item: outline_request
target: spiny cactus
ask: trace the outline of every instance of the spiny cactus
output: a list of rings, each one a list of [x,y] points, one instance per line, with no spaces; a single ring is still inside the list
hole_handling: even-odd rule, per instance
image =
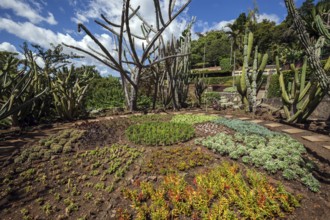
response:
[[[161,94],[162,101],[164,104],[164,108],[172,100],[173,108],[177,110],[186,105],[186,101],[188,96],[189,83],[190,77],[190,61],[189,56],[191,48],[191,33],[190,31],[192,23],[191,23],[183,34],[180,40],[177,40],[173,35],[171,40],[161,47],[158,51],[160,57],[172,57],[167,59],[162,63],[163,75],[160,80],[159,90]]]
[[[282,97],[283,107],[286,117],[287,122],[302,122],[306,120],[319,104],[326,93],[322,89],[319,83],[315,82],[306,82],[307,59],[305,56],[303,65],[300,71],[292,64],[290,65],[291,69],[294,74],[294,79],[285,84],[283,72],[280,69],[279,60],[277,56],[276,61],[277,72],[279,75],[279,81],[281,89]]]
[[[202,96],[204,92],[207,88],[207,83],[205,83],[204,79],[204,75],[202,78],[198,77],[195,78],[195,95],[198,101],[198,105],[201,106],[202,104]]]
[[[323,45],[326,38],[329,42],[329,28],[325,26],[323,19],[313,11],[314,22],[317,30],[320,36],[317,41],[316,46],[314,39],[310,37],[306,29],[306,25],[295,7],[294,0],[285,0],[285,3],[288,10],[288,13],[292,16],[295,29],[298,35],[297,35],[303,47],[308,59],[309,65],[312,71],[312,75],[320,86],[323,93],[330,95],[330,73],[327,69],[322,67],[319,55],[320,55],[320,49]]]
[[[255,47],[253,63],[252,70],[250,66],[249,68],[249,63],[252,50],[253,42],[253,33],[247,29],[246,30],[244,41],[244,52],[243,54],[244,58],[242,70],[242,75],[236,78],[236,83],[238,92],[241,96],[241,99],[246,111],[255,112],[258,104],[257,101],[257,95],[259,91],[262,84],[262,75],[266,66],[268,58],[268,54],[261,55],[258,51],[258,46]]]
[[[70,69],[64,66],[61,71],[58,72],[57,79],[52,82],[52,87],[53,91],[52,92],[56,109],[60,117],[65,119],[70,120],[74,119],[79,113],[83,99],[85,95],[92,77],[90,76],[92,69],[89,67],[76,68],[72,65]]]
[[[48,88],[36,95],[32,98],[26,98],[26,93],[29,88],[35,81],[35,76],[32,69],[26,69],[26,64],[21,61],[12,53],[2,52],[0,58],[1,56],[0,77],[0,120],[12,115],[22,110],[27,106],[44,94],[48,89]],[[23,68],[19,70],[19,65],[23,65]]]

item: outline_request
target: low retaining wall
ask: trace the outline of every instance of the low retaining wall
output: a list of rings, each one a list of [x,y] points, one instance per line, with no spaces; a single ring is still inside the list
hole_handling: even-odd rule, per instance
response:
[[[329,96],[325,96],[322,101],[309,118],[311,119],[324,120],[330,120],[330,98]],[[283,105],[282,104],[281,98],[269,98],[271,99],[266,99],[262,102],[264,103],[274,107],[275,108],[279,108]]]

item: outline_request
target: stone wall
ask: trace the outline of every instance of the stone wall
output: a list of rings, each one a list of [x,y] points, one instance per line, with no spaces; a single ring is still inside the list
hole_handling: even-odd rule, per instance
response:
[[[326,95],[322,101],[309,118],[311,119],[324,120],[330,120],[330,97]],[[282,104],[281,98],[272,98],[268,99],[265,99],[263,103],[267,104],[274,107],[275,108],[279,108],[283,105]]]

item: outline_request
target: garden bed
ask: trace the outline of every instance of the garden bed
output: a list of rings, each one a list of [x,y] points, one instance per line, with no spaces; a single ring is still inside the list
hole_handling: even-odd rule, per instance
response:
[[[247,125],[249,135],[241,133],[246,132],[243,122],[234,123],[228,120],[219,119],[215,116],[189,115],[154,115],[152,116],[137,116],[85,123],[26,145],[7,167],[3,168],[0,178],[1,185],[0,212],[2,219],[141,219],[174,219],[251,218],[325,219],[330,215],[329,198],[330,186],[320,181],[317,189],[300,180],[306,175],[310,177],[315,171],[305,159],[312,157],[298,142],[291,141],[290,148],[298,148],[292,153],[285,144],[292,140],[278,138],[277,134],[262,127]],[[273,156],[264,161],[256,159],[268,154],[267,145],[275,155],[282,152],[284,156],[289,153],[301,157],[296,164],[306,173],[292,173],[270,160]],[[139,130],[147,129],[149,134],[135,139],[130,139],[128,133],[133,132],[130,126],[139,126]],[[171,138],[166,136],[166,132],[175,132],[176,126],[184,126],[187,131],[177,135],[178,140],[166,142]],[[159,136],[159,131],[167,144],[152,144],[155,139],[151,132]],[[140,139],[147,140],[147,144],[133,142]],[[236,152],[244,146],[244,150]]]

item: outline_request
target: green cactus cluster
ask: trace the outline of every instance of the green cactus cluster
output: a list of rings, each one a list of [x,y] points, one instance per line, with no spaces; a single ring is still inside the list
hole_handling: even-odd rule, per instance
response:
[[[286,117],[287,122],[302,122],[306,120],[312,113],[321,101],[325,94],[318,82],[306,82],[307,64],[307,59],[305,56],[302,68],[298,70],[292,63],[290,66],[291,70],[294,74],[294,78],[289,82],[285,82],[284,77],[283,71],[280,70],[280,66],[278,56],[276,62],[277,73],[279,74],[279,81],[281,89],[281,94],[284,112]]]
[[[52,81],[52,93],[56,110],[59,116],[64,119],[71,120],[75,118],[80,112],[82,108],[83,99],[86,93],[89,86],[89,83],[92,79],[91,75],[93,70],[89,67],[75,68],[73,65],[69,68],[64,66],[61,71],[58,72],[56,80]]]
[[[202,96],[204,92],[207,88],[208,87],[206,81],[205,83],[205,79],[204,74],[202,77],[198,77],[198,75],[195,79],[195,84],[194,82],[195,88],[195,95],[198,101],[198,105],[201,106],[202,104]]]
[[[23,62],[16,57],[16,54],[7,52],[1,52],[0,57],[1,58],[0,65],[0,120],[4,119],[11,115],[15,114],[23,110],[46,92],[48,88],[44,90],[30,98],[30,97],[26,95],[29,91],[31,87],[35,84],[36,80],[36,76],[34,73],[34,69],[28,68],[25,62]]]
[[[263,82],[262,76],[268,60],[268,54],[261,55],[258,51],[258,47],[256,45],[254,52],[253,62],[252,69],[249,65],[251,57],[252,50],[253,44],[253,33],[247,29],[246,30],[244,41],[244,51],[243,56],[244,58],[241,76],[237,77],[236,80],[237,91],[238,91],[241,97],[242,103],[245,107],[245,110],[251,112],[255,112],[258,104],[257,101],[257,95],[260,89]]]

